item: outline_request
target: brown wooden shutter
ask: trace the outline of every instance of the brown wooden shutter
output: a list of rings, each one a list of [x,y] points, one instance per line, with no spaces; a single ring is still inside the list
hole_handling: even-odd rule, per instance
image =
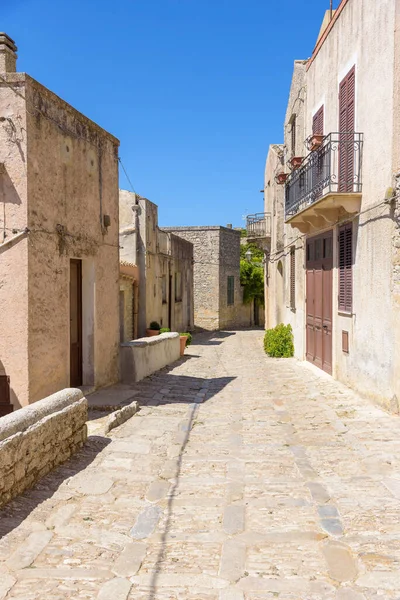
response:
[[[290,306],[294,311],[296,305],[295,300],[295,274],[296,276],[295,269],[295,247],[293,246],[290,250]]]
[[[352,265],[353,261],[352,250],[352,224],[350,223],[339,228],[339,311],[348,312],[352,312],[353,283],[352,280]]]
[[[313,134],[323,134],[324,132],[324,106],[321,106],[321,107],[314,116],[313,119]]]
[[[355,68],[354,66],[339,85],[339,192],[352,192],[354,181],[354,141],[355,119]]]

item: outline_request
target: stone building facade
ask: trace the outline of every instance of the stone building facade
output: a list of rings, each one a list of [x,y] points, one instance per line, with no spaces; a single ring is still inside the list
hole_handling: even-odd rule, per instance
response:
[[[217,226],[194,226],[190,227],[174,227],[162,228],[192,243],[194,248],[194,324],[198,328],[212,331],[227,328],[250,326],[253,324],[252,305],[243,305],[243,291],[240,284],[240,232],[227,227]]]
[[[139,279],[137,312],[138,316],[137,335],[143,337],[152,320],[158,322],[161,327],[167,327],[174,331],[183,332],[193,330],[193,245],[169,232],[165,232],[158,227],[158,207],[147,199],[125,190],[120,190],[120,247],[121,259],[137,265]]]
[[[0,34],[0,348],[0,375],[10,385],[10,399],[15,409],[69,386],[103,386],[118,381],[119,328],[118,293],[119,256],[118,245],[118,140],[26,74],[16,72],[16,46],[8,36]]]
[[[279,321],[290,322],[294,330],[296,357],[305,359],[388,408],[398,412],[400,354],[398,341],[400,336],[399,265],[399,193],[395,183],[400,170],[399,132],[400,128],[400,33],[400,4],[391,0],[342,0],[332,19],[326,20],[311,58],[306,61],[296,61],[284,127],[283,164],[279,164],[271,149],[267,158],[265,185],[265,211],[271,212],[276,235],[272,242],[266,281],[268,326],[274,326]],[[286,172],[286,183],[279,186],[275,177]],[[302,162],[298,168],[287,168],[292,158]]]

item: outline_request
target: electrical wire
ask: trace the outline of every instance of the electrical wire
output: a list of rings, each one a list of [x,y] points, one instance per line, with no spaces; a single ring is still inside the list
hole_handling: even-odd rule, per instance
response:
[[[122,161],[121,157],[118,157],[118,160],[123,170],[128,182],[131,187],[132,191],[137,195],[137,194],[132,183],[130,178],[124,165]]]

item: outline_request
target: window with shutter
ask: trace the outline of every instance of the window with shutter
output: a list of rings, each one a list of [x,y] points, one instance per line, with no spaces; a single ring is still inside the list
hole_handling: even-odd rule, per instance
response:
[[[313,119],[313,134],[323,134],[324,132],[324,105],[321,106],[321,107],[314,116]]]
[[[295,311],[295,248],[293,245],[290,250],[290,308]]]
[[[227,281],[227,304],[229,305],[233,305],[234,303],[234,276],[228,276]]]
[[[352,312],[353,288],[352,265],[353,261],[352,238],[352,224],[350,223],[339,228],[339,234],[338,238],[339,252],[338,251],[339,259],[339,311],[351,313]]]
[[[355,117],[355,68],[354,66],[339,85],[339,192],[352,192],[354,184],[354,154],[355,150],[354,143]]]
[[[291,151],[293,156],[296,156],[296,115],[293,115],[291,122]]]

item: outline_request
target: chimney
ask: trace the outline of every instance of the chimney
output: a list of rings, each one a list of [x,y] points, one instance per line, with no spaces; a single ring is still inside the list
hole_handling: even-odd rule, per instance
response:
[[[0,73],[15,73],[16,69],[17,53],[16,55],[17,48],[14,42],[6,33],[0,32]]]
[[[226,227],[229,229],[232,229],[232,224],[228,223]]]

